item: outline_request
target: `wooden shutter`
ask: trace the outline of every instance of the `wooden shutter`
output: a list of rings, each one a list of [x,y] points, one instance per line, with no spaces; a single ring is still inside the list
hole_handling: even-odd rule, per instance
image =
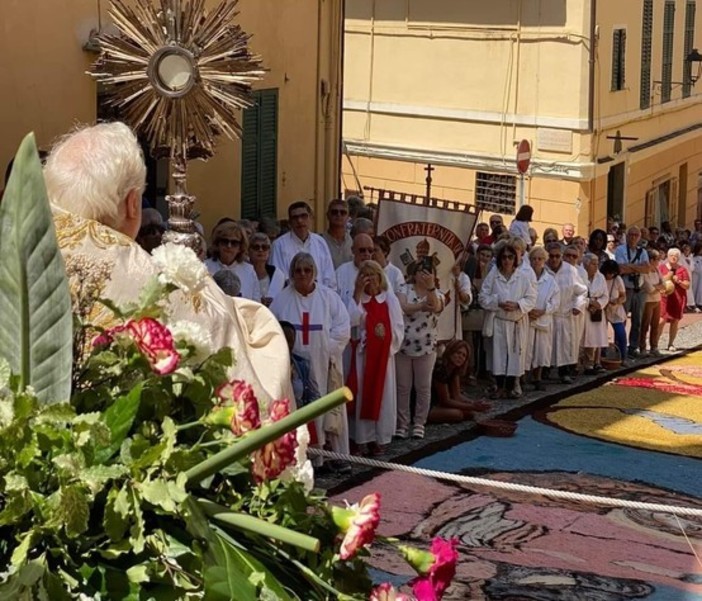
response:
[[[614,29],[613,34],[612,59],[612,74],[611,91],[619,91],[624,89],[625,83],[626,46],[626,29]]]
[[[650,106],[651,96],[651,73],[652,51],[653,13],[653,0],[644,0],[642,18],[642,35],[641,58],[640,108],[645,109]]]
[[[277,137],[278,115],[278,89],[258,90],[254,93],[255,105],[244,111],[242,144],[241,183],[241,216],[246,219],[255,219],[265,216],[275,217],[277,212]]]
[[[686,4],[684,41],[683,70],[683,82],[682,95],[684,99],[690,97],[692,89],[691,79],[692,75],[692,63],[688,62],[684,60],[690,53],[693,49],[695,32],[696,4],[695,0],[688,0]]]
[[[662,69],[661,102],[664,103],[671,101],[674,42],[675,20],[675,0],[666,0],[664,7],[664,14],[662,58]]]

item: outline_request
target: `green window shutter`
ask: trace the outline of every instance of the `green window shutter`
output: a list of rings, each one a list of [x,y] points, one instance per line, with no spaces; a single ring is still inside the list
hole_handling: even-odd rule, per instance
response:
[[[690,97],[692,89],[691,81],[692,73],[692,63],[688,62],[684,60],[690,53],[693,49],[695,31],[696,9],[696,4],[695,0],[688,0],[686,4],[685,21],[683,68],[683,84],[682,95],[684,99]]]
[[[612,74],[611,91],[619,91],[624,89],[625,83],[626,42],[626,29],[614,29],[613,34],[612,59]]]
[[[241,179],[241,213],[243,219],[255,219],[265,216],[275,216],[277,212],[277,136],[278,114],[278,89],[269,89],[254,92],[255,105],[245,110],[243,120]]]
[[[641,69],[640,98],[640,108],[645,109],[650,106],[651,98],[651,73],[652,51],[653,13],[653,0],[644,0],[642,18]]]
[[[674,40],[675,18],[675,0],[666,0],[664,8],[663,43],[662,71],[661,102],[664,103],[671,101]]]

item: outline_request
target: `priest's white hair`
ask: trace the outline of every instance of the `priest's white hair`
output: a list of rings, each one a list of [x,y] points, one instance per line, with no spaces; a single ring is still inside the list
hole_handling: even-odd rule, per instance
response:
[[[79,127],[57,141],[47,160],[44,173],[49,199],[54,205],[85,218],[96,220],[112,227],[119,226],[122,220],[122,203],[133,190],[141,197],[145,186],[146,168],[142,151],[132,130],[125,123],[114,122]]]

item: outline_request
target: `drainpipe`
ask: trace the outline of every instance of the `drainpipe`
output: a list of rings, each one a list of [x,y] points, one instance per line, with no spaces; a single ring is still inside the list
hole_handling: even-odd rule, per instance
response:
[[[591,136],[591,146],[590,159],[593,165],[593,175],[589,183],[590,193],[588,217],[590,232],[594,226],[594,213],[596,198],[596,184],[597,174],[595,150],[598,146],[594,144],[595,136],[599,134],[595,130],[595,109],[596,79],[596,46],[598,42],[597,37],[597,0],[590,0],[590,21],[589,26],[590,30],[589,40],[590,44],[589,51],[589,73],[588,96],[588,131]]]

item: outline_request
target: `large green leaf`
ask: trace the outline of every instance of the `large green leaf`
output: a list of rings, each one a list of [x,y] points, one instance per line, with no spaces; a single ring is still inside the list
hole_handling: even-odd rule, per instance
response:
[[[63,262],[57,243],[52,217],[34,137],[31,133],[23,141],[16,156],[12,172],[0,206],[0,318],[0,352],[19,376],[22,387],[32,385],[42,403],[67,401],[70,397],[72,360],[72,320],[70,292]]]
[[[95,456],[95,464],[101,464],[106,463],[119,449],[131,428],[138,411],[141,399],[142,389],[143,385],[140,383],[132,389],[129,393],[118,398],[105,412],[103,417],[105,424],[109,427],[111,434],[110,445],[96,449]]]

